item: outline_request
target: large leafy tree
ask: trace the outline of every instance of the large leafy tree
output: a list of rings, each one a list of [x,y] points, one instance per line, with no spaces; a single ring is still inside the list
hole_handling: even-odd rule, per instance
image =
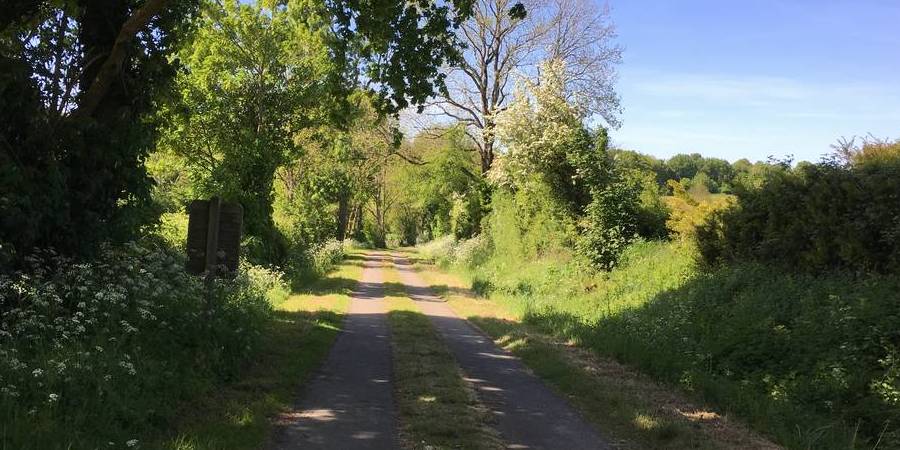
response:
[[[186,0],[113,1],[95,0],[90,1],[14,2],[0,29],[0,124],[0,241],[7,241],[3,253],[19,258],[34,246],[53,246],[66,253],[86,254],[102,239],[125,239],[150,217],[149,182],[142,164],[152,142],[152,127],[142,120],[150,109],[157,94],[164,89],[175,72],[169,58],[188,24],[195,5]]]
[[[166,123],[160,144],[162,150],[171,152],[185,159],[198,193],[205,195],[219,195],[239,202],[244,206],[247,234],[264,239],[271,239],[274,172],[301,150],[294,145],[293,136],[299,130],[324,121],[329,95],[327,82],[322,80],[333,71],[321,33],[284,8],[266,9],[259,5],[231,3],[205,5],[194,39],[178,54],[186,69],[177,78],[177,100],[161,114]]]

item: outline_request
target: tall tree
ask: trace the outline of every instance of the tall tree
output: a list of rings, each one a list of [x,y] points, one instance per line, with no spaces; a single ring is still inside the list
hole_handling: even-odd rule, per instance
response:
[[[126,238],[153,217],[149,194],[150,183],[143,166],[153,135],[153,127],[143,120],[159,92],[165,89],[174,72],[170,56],[187,25],[195,6],[192,0],[90,1],[14,3],[10,18],[0,22],[0,96],[0,123],[9,124],[0,131],[0,226],[0,240],[9,243],[4,249],[24,253],[36,246],[52,246],[68,254],[86,254],[101,240]]]
[[[472,18],[462,24],[458,36],[466,45],[463,60],[448,68],[447,87],[440,97],[431,103],[432,113],[447,116],[465,124],[467,133],[474,141],[481,160],[482,173],[486,173],[493,163],[496,151],[495,116],[505,108],[511,93],[511,79],[517,75],[537,79],[540,62],[547,59],[559,59],[565,63],[566,92],[570,99],[583,105],[589,114],[602,119],[609,126],[618,127],[620,107],[619,98],[614,89],[616,78],[615,66],[620,62],[622,49],[614,43],[615,33],[608,8],[599,6],[595,0],[525,0],[521,2],[510,0],[477,0]]]
[[[248,234],[270,242],[274,227],[272,203],[276,175],[285,182],[284,193],[291,198],[299,180],[309,180],[322,175],[356,181],[367,177],[355,177],[332,162],[345,161],[350,169],[356,165],[347,159],[351,153],[336,145],[321,145],[314,159],[325,166],[320,171],[304,167],[305,145],[349,133],[358,116],[366,116],[366,124],[380,123],[382,116],[427,99],[441,84],[439,66],[457,57],[454,24],[464,19],[466,0],[457,0],[458,9],[429,2],[414,5],[399,1],[384,8],[353,2],[319,2],[303,0],[280,2],[206,2],[196,35],[180,55],[185,68],[178,81],[179,95],[178,105],[166,111],[167,127],[162,143],[192,163],[200,192],[221,194],[243,203]],[[337,187],[319,192],[321,199],[335,197],[340,203],[337,236],[344,236],[348,222],[350,190]],[[316,230],[303,239],[322,234]],[[325,209],[321,201],[315,208]]]

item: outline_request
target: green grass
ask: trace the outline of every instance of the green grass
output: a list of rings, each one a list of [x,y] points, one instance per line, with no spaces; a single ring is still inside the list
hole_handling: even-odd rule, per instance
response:
[[[900,278],[846,274],[800,275],[749,263],[705,271],[696,266],[693,248],[681,243],[639,242],[627,250],[621,265],[610,273],[591,274],[565,258],[549,257],[526,260],[510,254],[496,254],[484,264],[473,268],[454,268],[478,291],[509,310],[511,318],[524,322],[531,329],[628,364],[666,383],[678,386],[700,400],[710,402],[725,414],[742,416],[750,425],[787,447],[800,449],[891,448],[900,446],[900,342],[895,331],[900,328]]]
[[[334,272],[315,282],[301,293],[292,295],[278,307],[275,318],[265,332],[262,351],[254,357],[254,363],[244,371],[236,381],[226,385],[198,401],[185,405],[179,427],[173,436],[155,444],[150,447],[178,450],[257,449],[263,446],[271,430],[271,419],[282,410],[290,407],[300,386],[327,355],[340,328],[343,316],[349,303],[348,295],[359,277],[362,268],[352,264],[343,264]]]
[[[461,371],[449,350],[433,328],[428,318],[419,312],[414,302],[398,291],[386,296],[390,310],[388,318],[391,327],[394,364],[395,395],[401,427],[401,440],[403,447],[411,449],[446,449],[453,448],[476,449],[503,449],[496,432],[488,426],[489,416],[485,408],[479,404],[472,388],[464,379]],[[387,281],[396,279],[396,270],[388,269],[385,274]]]

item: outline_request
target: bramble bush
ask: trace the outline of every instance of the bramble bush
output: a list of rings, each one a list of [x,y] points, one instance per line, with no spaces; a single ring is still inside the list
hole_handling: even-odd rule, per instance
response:
[[[210,389],[215,383],[234,377],[243,364],[252,357],[272,310],[269,299],[276,301],[287,290],[280,272],[242,264],[242,269],[233,280],[216,280],[205,286],[202,278],[185,273],[182,255],[157,241],[103,247],[98,257],[90,262],[75,262],[48,250],[27,258],[26,269],[0,278],[0,447],[28,449],[79,448],[106,447],[110,442],[119,447],[165,428],[176,415],[178,405]]]

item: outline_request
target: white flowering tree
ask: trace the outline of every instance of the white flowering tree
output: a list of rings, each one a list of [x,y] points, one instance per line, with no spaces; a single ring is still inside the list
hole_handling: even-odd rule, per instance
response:
[[[496,132],[504,151],[496,166],[489,173],[489,178],[499,184],[510,184],[529,176],[544,173],[556,166],[566,163],[567,152],[575,146],[589,145],[588,136],[583,124],[588,110],[577,102],[567,99],[565,87],[565,64],[561,59],[545,61],[540,67],[541,74],[539,80],[524,78],[519,81],[512,100],[507,109],[495,116]]]
[[[538,82],[524,80],[519,83],[514,98],[507,109],[496,116],[497,136],[505,151],[489,172],[489,179],[497,185],[515,189],[528,189],[529,183],[538,182],[547,184],[557,205],[564,206],[575,223],[578,234],[574,239],[577,251],[598,268],[608,269],[614,266],[619,255],[635,236],[638,205],[638,191],[618,175],[608,155],[606,129],[600,128],[593,134],[583,126],[590,109],[580,99],[567,94],[565,65],[560,59],[548,60],[540,66],[541,74]]]

